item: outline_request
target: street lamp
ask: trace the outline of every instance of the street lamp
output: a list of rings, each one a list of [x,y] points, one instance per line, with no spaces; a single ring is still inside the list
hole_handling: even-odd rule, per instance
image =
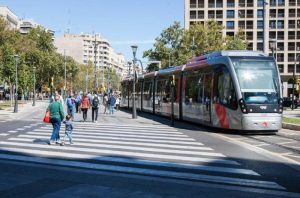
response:
[[[293,79],[292,94],[292,110],[294,110],[295,104],[294,105],[295,99],[294,101],[295,93],[295,80],[296,82],[295,75],[296,71],[297,61],[300,55],[300,54],[298,54],[295,59],[294,67],[293,72]]]
[[[36,101],[35,95],[36,97],[36,88],[35,87],[36,81],[35,76],[36,68],[34,65],[33,70],[33,102],[32,106],[35,106],[35,101],[36,103],[35,99]]]
[[[131,48],[132,48],[133,56],[133,84],[132,99],[132,110],[133,108],[132,114],[132,118],[135,119],[137,118],[136,108],[135,101],[135,82],[136,84],[135,80],[136,70],[135,71],[136,59],[136,53],[138,46],[136,45],[132,45]]]
[[[64,91],[63,98],[66,99],[66,82],[67,84],[66,79],[66,51],[64,48]]]
[[[15,102],[14,109],[14,113],[18,113],[18,62],[19,56],[17,55],[14,56],[15,60],[15,64],[16,68],[15,66],[16,72],[15,87]]]
[[[97,63],[96,59],[97,60],[96,58],[97,50],[99,44],[98,44],[96,39],[96,35],[95,33],[94,48],[94,90],[96,93],[97,87],[97,73],[96,75],[97,71],[96,70],[97,66],[96,63]]]

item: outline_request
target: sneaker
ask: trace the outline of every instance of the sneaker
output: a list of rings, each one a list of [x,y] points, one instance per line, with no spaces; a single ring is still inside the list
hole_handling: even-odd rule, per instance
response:
[[[62,143],[59,139],[58,141],[57,139],[56,144],[61,144]]]
[[[54,141],[50,140],[49,143],[49,145],[54,145],[56,143]]]
[[[64,146],[66,144],[63,142],[62,141],[61,146]]]
[[[75,143],[71,142],[69,143],[72,145]]]

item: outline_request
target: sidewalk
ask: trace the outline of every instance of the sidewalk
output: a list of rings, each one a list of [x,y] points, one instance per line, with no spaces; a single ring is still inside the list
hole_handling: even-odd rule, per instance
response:
[[[22,118],[26,117],[28,114],[32,114],[32,112],[39,112],[43,109],[47,109],[46,108],[49,103],[48,100],[42,100],[44,101],[38,100],[35,105],[36,106],[32,106],[32,101],[26,101],[26,103],[24,104],[19,104],[18,107],[18,113],[14,113],[14,106],[6,108],[2,110],[0,110],[0,121],[3,120],[8,120]]]

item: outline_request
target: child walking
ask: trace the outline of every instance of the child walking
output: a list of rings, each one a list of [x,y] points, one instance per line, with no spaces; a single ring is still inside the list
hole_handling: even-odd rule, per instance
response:
[[[71,119],[71,115],[67,115],[66,118],[66,120],[62,122],[65,124],[65,134],[63,138],[63,140],[61,144],[63,147],[65,144],[66,137],[70,138],[69,139],[70,144],[73,144],[72,138],[73,126],[73,125],[70,119]]]

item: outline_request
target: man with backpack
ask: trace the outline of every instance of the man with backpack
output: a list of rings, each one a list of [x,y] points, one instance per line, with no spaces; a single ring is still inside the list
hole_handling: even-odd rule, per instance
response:
[[[96,95],[98,94],[95,94],[93,99],[92,100],[92,120],[93,122],[97,122],[98,114],[98,110],[100,101],[98,96]]]
[[[73,94],[70,94],[68,98],[66,100],[67,110],[68,116],[69,114],[72,118],[73,121],[74,118],[74,113],[75,105],[75,101],[73,97]]]

